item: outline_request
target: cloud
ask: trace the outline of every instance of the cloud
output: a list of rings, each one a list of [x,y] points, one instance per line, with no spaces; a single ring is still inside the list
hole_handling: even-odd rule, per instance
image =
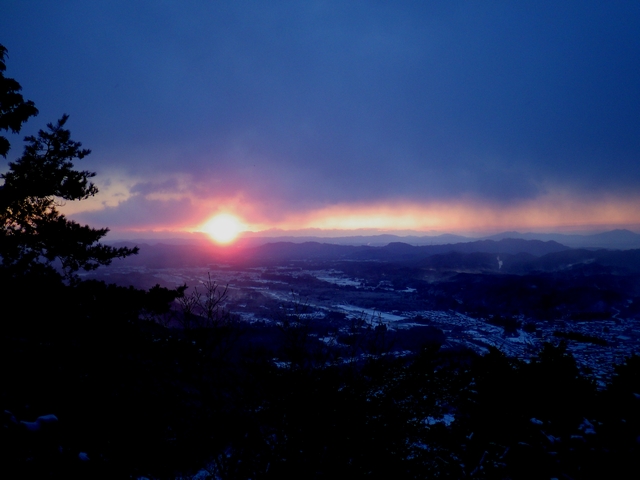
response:
[[[487,205],[498,213],[540,202],[539,212],[546,211],[546,199],[560,195],[578,203],[589,196],[606,204],[611,197],[621,206],[640,189],[640,69],[638,65],[640,8],[634,4],[497,3],[400,1],[392,5],[313,0],[308,2],[251,2],[191,4],[161,2],[79,2],[33,9],[19,3],[10,4],[0,22],[11,55],[8,74],[22,82],[25,96],[35,100],[44,122],[69,111],[72,135],[94,151],[88,164],[120,186],[105,188],[106,204],[91,204],[110,225],[156,224],[185,225],[216,211],[235,210],[257,224],[282,223],[291,218],[311,218],[313,212],[370,205]],[[195,213],[160,215],[155,212],[181,206]],[[566,222],[574,220],[568,209]]]
[[[177,229],[198,221],[200,213],[198,207],[193,204],[189,198],[162,200],[150,200],[141,195],[134,195],[114,207],[107,207],[101,210],[83,212],[70,215],[74,220],[97,227],[106,226],[114,230],[152,230],[159,229],[163,230],[169,227]]]
[[[130,190],[130,194],[135,194],[146,195],[154,193],[160,193],[175,192],[180,190],[178,179],[174,177],[160,182],[149,181],[136,183]]]
[[[555,193],[537,199],[507,206],[473,201],[415,203],[411,202],[387,202],[363,204],[339,204],[301,213],[292,213],[289,218],[277,225],[280,229],[289,230],[311,228],[335,230],[377,229],[381,231],[398,231],[481,232],[499,231],[503,230],[546,231],[568,228],[602,229],[620,227],[640,228],[640,214],[637,209],[639,196],[628,198],[581,198]]]
[[[252,197],[251,192],[228,195],[217,189],[206,190],[206,182],[191,181],[195,191],[186,193],[175,183],[173,189],[150,187],[144,183],[145,195],[137,192],[116,206],[76,213],[70,218],[96,226],[108,225],[113,231],[131,231],[168,230],[189,232],[198,231],[207,220],[218,213],[227,213],[236,216],[252,231],[274,229],[289,230],[320,229],[329,230],[430,231],[467,233],[506,230],[526,230],[551,231],[566,228],[602,229],[611,228],[640,228],[639,196],[624,196],[580,195],[553,190],[532,198],[506,204],[467,197],[454,200],[434,200],[416,201],[412,199],[354,201],[298,205],[282,203],[280,195],[267,202],[258,195]]]

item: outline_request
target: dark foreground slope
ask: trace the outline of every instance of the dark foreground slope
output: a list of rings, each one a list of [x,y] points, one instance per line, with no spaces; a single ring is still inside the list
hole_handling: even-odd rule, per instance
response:
[[[0,335],[0,405],[4,412],[0,444],[5,445],[0,474],[7,478],[189,478],[200,472],[198,478],[461,478],[625,478],[640,453],[640,358],[629,357],[606,386],[600,389],[581,371],[563,345],[546,344],[529,364],[506,356],[494,349],[482,357],[464,349],[442,348],[446,336],[434,325],[394,331],[371,318],[328,315],[322,323],[304,315],[304,303],[281,304],[270,322],[245,323],[216,309],[206,310],[206,293],[199,304],[183,290],[154,289],[145,291],[88,281],[66,286],[57,277],[32,276],[3,282],[4,325]],[[374,285],[366,293],[372,301],[383,294],[375,285],[384,285],[418,307],[477,313],[506,328],[516,318],[550,319],[629,318],[638,304],[638,252],[570,250],[558,245],[526,242],[479,242],[468,251],[436,252],[398,243],[375,249],[313,244],[291,250],[289,245],[272,245],[259,250],[260,256],[235,258],[240,264],[288,266],[261,275],[290,289],[289,280],[312,290],[323,282],[292,275],[302,268],[337,268]],[[209,251],[160,247],[146,254],[158,268],[217,260]]]
[[[15,283],[2,292],[7,307],[0,343],[3,458],[0,468],[4,478],[188,478],[200,470],[200,478],[419,478],[622,478],[636,467],[639,430],[640,359],[629,358],[605,390],[597,391],[562,347],[545,346],[536,360],[528,364],[507,358],[495,349],[481,358],[467,351],[441,350],[437,331],[400,357],[390,354],[402,340],[380,325],[365,321],[353,323],[337,344],[322,343],[320,332],[292,304],[274,325],[238,323],[230,316],[187,316],[186,304],[174,311],[164,309],[175,294],[161,289],[146,292],[89,282],[70,287],[49,284],[37,292],[37,303],[24,286]],[[182,320],[183,329],[167,329],[158,323],[170,315]],[[28,424],[47,414],[58,418],[38,431]]]

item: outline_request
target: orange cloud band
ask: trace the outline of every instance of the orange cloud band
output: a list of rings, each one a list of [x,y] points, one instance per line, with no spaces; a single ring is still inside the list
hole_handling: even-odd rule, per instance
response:
[[[518,229],[537,230],[552,230],[585,227],[605,227],[640,225],[640,199],[605,199],[593,200],[557,195],[550,195],[544,198],[509,206],[502,206],[470,201],[421,204],[409,202],[383,202],[372,204],[341,204],[290,216],[284,221],[269,227],[290,230],[310,228],[348,230],[362,229],[427,231],[431,230],[456,232]]]
[[[204,224],[217,214],[224,213],[233,215],[250,231],[277,229],[288,231],[312,229],[350,231],[355,230],[400,231],[404,230],[421,231],[434,231],[456,233],[509,230],[548,231],[579,229],[601,229],[620,227],[632,228],[640,225],[640,197],[595,197],[565,193],[554,193],[524,202],[507,205],[471,200],[419,202],[413,201],[384,201],[337,204],[300,211],[289,211],[286,204],[276,202],[272,204],[253,200],[248,193],[237,193],[232,196],[220,197],[179,192],[171,195],[157,194],[145,196],[148,200],[170,202],[188,198],[190,207],[181,217],[179,223],[157,223],[157,220],[123,229],[127,231],[157,231],[192,232],[203,231]],[[110,206],[103,200],[102,204],[88,205],[81,201],[79,206],[91,206],[87,210],[97,211]],[[119,190],[112,187],[115,193],[109,201],[117,204],[121,194]],[[74,214],[71,204],[62,209],[68,214]]]

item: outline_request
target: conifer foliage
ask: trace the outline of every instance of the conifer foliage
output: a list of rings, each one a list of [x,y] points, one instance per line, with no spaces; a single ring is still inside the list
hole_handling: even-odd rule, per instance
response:
[[[10,130],[14,133],[19,133],[23,123],[27,121],[29,117],[37,115],[38,111],[32,101],[25,101],[20,92],[22,87],[16,80],[3,76],[6,69],[5,57],[7,56],[7,50],[4,46],[0,44],[0,130],[8,131]],[[0,135],[0,154],[5,158],[10,146],[9,142],[5,137]]]
[[[66,280],[77,279],[76,272],[81,269],[90,270],[110,263],[112,259],[137,253],[137,248],[116,248],[100,244],[99,240],[107,234],[108,228],[95,229],[68,219],[57,210],[64,201],[84,200],[96,194],[99,190],[90,180],[96,173],[76,170],[73,162],[84,158],[91,150],[81,148],[81,143],[72,140],[69,130],[64,128],[69,116],[64,114],[56,124],[49,123],[46,130],[40,130],[36,136],[25,137],[26,144],[23,155],[14,162],[9,162],[9,171],[0,175],[4,183],[0,188],[0,265],[13,276],[32,273],[36,271],[54,273],[61,270]],[[19,131],[22,123],[37,111],[31,102],[24,103],[18,93],[20,86],[15,80],[2,78],[0,85],[0,128],[10,128],[15,132]],[[0,154],[7,153],[9,145],[5,138],[1,136]],[[4,68],[5,48],[0,45],[0,73]]]

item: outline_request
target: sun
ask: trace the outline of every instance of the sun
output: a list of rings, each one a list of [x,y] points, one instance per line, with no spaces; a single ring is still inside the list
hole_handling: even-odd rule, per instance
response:
[[[220,244],[226,244],[230,243],[237,238],[238,235],[242,230],[244,226],[237,217],[229,214],[218,214],[206,222],[202,227],[202,231],[209,235],[214,241]]]

